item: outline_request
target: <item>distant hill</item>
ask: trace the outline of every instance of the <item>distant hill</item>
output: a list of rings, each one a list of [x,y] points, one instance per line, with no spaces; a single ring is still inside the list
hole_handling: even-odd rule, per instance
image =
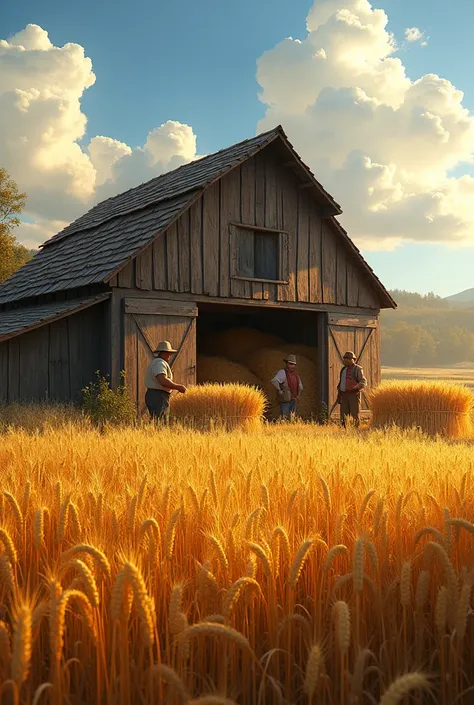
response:
[[[467,304],[474,303],[474,288],[469,289],[465,290],[456,294],[446,297],[445,296],[445,300],[453,304]]]
[[[395,310],[385,310],[381,311],[382,355],[382,364],[390,366],[417,367],[451,366],[467,363],[474,364],[474,288],[448,298],[442,298],[431,293],[426,295],[400,290],[390,292],[399,307]]]

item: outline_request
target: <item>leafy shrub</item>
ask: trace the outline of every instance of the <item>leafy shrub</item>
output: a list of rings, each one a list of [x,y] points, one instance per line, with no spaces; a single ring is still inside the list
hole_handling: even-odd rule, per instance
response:
[[[117,425],[124,424],[131,424],[135,422],[137,413],[136,408],[128,392],[125,382],[125,372],[121,373],[122,383],[118,386],[116,391],[111,389],[109,381],[97,371],[95,381],[88,384],[82,391],[82,409],[91,419],[96,425],[103,426],[109,424]]]
[[[317,421],[320,425],[324,425],[328,423],[329,416],[329,412],[327,404],[325,402],[321,402],[319,406],[319,410],[317,416]]]

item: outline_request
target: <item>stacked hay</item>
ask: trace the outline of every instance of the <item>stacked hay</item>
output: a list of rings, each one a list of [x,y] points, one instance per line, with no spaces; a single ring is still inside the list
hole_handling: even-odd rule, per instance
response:
[[[198,430],[206,431],[215,429],[228,430],[240,429],[246,431],[257,430],[260,426],[265,409],[266,401],[262,392],[256,388],[245,385],[227,384],[204,384],[188,388],[186,394],[173,395],[171,402],[171,411],[174,420]]]
[[[198,384],[211,383],[234,383],[260,387],[260,381],[248,368],[243,365],[222,357],[201,355],[197,359],[197,378]]]
[[[396,381],[384,383],[368,393],[372,412],[372,427],[378,428],[395,425],[401,428],[418,428],[430,435],[439,435],[453,438],[466,437],[472,433],[471,415],[474,399],[468,388],[454,383],[434,382]]]
[[[258,330],[244,327],[233,328],[217,333],[208,335],[202,342],[201,348],[204,353],[233,360],[239,362],[243,361],[250,354],[263,348],[283,346],[284,341],[277,336],[265,333]]]
[[[267,348],[256,351],[249,355],[245,361],[248,367],[260,380],[261,386],[268,400],[267,417],[271,419],[277,418],[279,414],[279,405],[275,387],[271,384],[271,380],[284,365],[283,360],[289,353],[281,348]],[[297,356],[297,370],[302,382],[304,389],[297,406],[297,414],[304,419],[308,419],[317,412],[317,369],[315,363],[303,356]]]
[[[297,356],[297,360],[301,357],[307,358],[317,365],[317,347],[301,344],[285,344],[280,346],[281,350],[287,354],[293,354]]]

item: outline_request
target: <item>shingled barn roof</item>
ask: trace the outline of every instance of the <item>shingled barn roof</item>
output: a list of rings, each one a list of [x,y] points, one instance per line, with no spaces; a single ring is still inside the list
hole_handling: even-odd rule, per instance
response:
[[[292,147],[282,128],[279,127],[187,164],[100,203],[46,242],[35,257],[0,286],[0,304],[106,282],[132,258],[173,222],[202,194],[205,189],[235,167],[248,159],[277,139],[283,143],[301,176],[306,182],[311,183],[315,197],[324,207],[327,215],[338,215],[343,211],[317,180]],[[355,246],[350,244],[384,300],[391,306],[393,301]]]
[[[0,342],[53,322],[96,304],[103,302],[111,296],[108,292],[106,294],[79,299],[51,302],[34,306],[30,306],[22,308],[16,308],[2,313],[0,319]]]

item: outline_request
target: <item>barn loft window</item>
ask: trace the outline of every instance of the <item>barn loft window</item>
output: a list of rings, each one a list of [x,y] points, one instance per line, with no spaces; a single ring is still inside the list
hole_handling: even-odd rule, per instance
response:
[[[287,233],[275,229],[261,228],[240,224],[231,224],[232,253],[233,269],[232,274],[233,278],[251,280],[287,283],[289,275],[288,270],[288,254]]]

